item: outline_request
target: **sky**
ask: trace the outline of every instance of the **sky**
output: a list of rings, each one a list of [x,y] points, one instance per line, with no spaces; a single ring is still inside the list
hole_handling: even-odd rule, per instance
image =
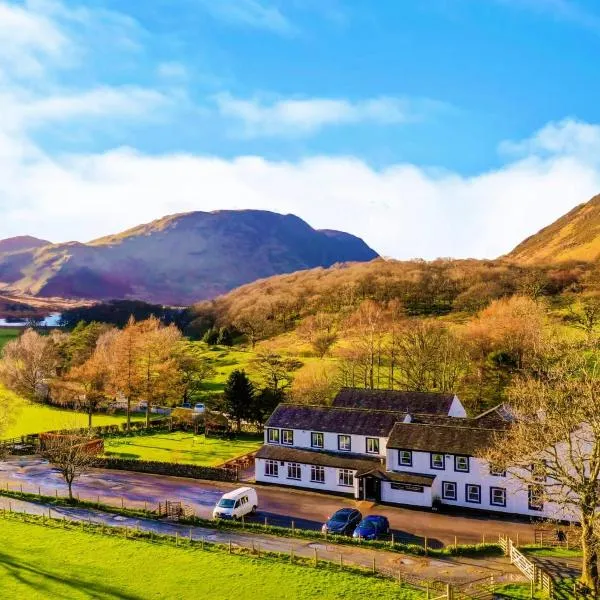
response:
[[[600,4],[595,0],[209,0],[0,0],[0,238],[28,233],[55,242],[86,241],[180,211],[256,208],[298,215],[314,227],[344,230],[360,236],[382,255],[396,258],[497,257],[600,190]]]

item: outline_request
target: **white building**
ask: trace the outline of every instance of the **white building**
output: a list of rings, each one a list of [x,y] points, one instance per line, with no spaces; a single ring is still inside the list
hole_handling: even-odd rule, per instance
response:
[[[256,482],[325,491],[383,503],[431,508],[437,504],[546,518],[561,517],[554,506],[542,502],[540,489],[533,486],[526,489],[515,479],[493,469],[487,462],[477,457],[510,422],[510,414],[501,406],[469,419],[460,400],[453,395],[372,390],[343,389],[334,400],[332,406],[311,406],[282,403],[276,409],[265,426],[265,443],[256,455]]]

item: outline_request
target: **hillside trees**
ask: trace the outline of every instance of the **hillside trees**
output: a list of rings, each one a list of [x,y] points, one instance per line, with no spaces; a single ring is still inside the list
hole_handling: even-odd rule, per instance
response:
[[[253,405],[255,394],[254,386],[253,385],[243,370],[234,370],[227,380],[223,396],[225,411],[236,424],[237,433],[241,432],[241,424],[242,420],[250,420],[253,415]]]
[[[7,343],[3,350],[0,365],[0,379],[11,390],[31,400],[39,400],[46,397],[48,392],[48,381],[55,374],[59,364],[59,359],[56,346],[51,336],[43,336],[32,330],[28,329],[18,338]]]
[[[179,341],[176,345],[173,351],[173,356],[180,374],[180,378],[182,394],[182,399],[184,403],[190,402],[194,394],[198,392],[203,382],[215,374],[215,370],[206,357],[203,356],[202,349],[196,344],[185,341]]]

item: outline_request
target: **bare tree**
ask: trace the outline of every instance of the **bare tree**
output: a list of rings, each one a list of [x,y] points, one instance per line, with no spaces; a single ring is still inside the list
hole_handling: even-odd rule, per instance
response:
[[[585,333],[588,343],[592,341],[595,333],[600,323],[600,296],[596,295],[588,296],[581,299],[580,303],[576,306],[571,305],[567,319],[570,322],[577,328],[581,329]]]
[[[285,357],[275,352],[267,350],[268,351],[259,352],[256,357],[251,363],[252,370],[262,379],[266,387],[274,391],[284,389],[289,386],[293,379],[292,372],[301,367],[302,363],[296,359]]]
[[[96,456],[102,449],[102,441],[93,437],[91,433],[79,435],[42,434],[40,439],[43,455],[50,461],[63,477],[68,487],[69,499],[73,500],[73,484],[76,479],[87,472],[93,465]]]
[[[38,400],[47,394],[47,383],[50,377],[53,376],[58,366],[58,356],[51,337],[41,335],[29,328],[18,338],[7,343],[3,350],[0,365],[0,378],[8,388],[31,400]]]
[[[568,347],[544,359],[538,367],[536,376],[519,376],[508,391],[516,422],[505,434],[499,435],[495,445],[484,457],[497,467],[505,469],[528,490],[535,502],[546,503],[574,516],[581,525],[581,541],[583,552],[583,565],[582,582],[598,593],[598,562],[600,546],[600,514],[598,510],[598,481],[600,474],[600,363],[576,352],[573,348]]]

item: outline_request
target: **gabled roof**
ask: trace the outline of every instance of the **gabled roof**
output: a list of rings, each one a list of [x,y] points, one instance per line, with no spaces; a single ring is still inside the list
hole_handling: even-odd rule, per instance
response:
[[[391,448],[474,456],[478,452],[490,446],[494,441],[495,436],[499,433],[499,429],[490,429],[479,427],[456,426],[449,424],[444,425],[417,423],[396,423],[388,439],[387,448]]]
[[[334,399],[332,403],[333,407],[359,408],[391,411],[404,413],[419,414],[448,415],[454,398],[454,394],[398,391],[394,390],[379,390],[348,388],[343,388]]]
[[[387,437],[396,422],[404,420],[405,414],[389,411],[322,406],[287,404],[282,402],[275,410],[267,422],[265,427],[271,427],[297,429],[310,431],[329,432],[344,434],[352,434],[379,437]]]
[[[349,453],[339,453],[323,451],[315,451],[265,444],[257,452],[255,457],[261,459],[267,459],[313,465],[358,470],[371,470],[381,465],[381,460],[378,458]]]

